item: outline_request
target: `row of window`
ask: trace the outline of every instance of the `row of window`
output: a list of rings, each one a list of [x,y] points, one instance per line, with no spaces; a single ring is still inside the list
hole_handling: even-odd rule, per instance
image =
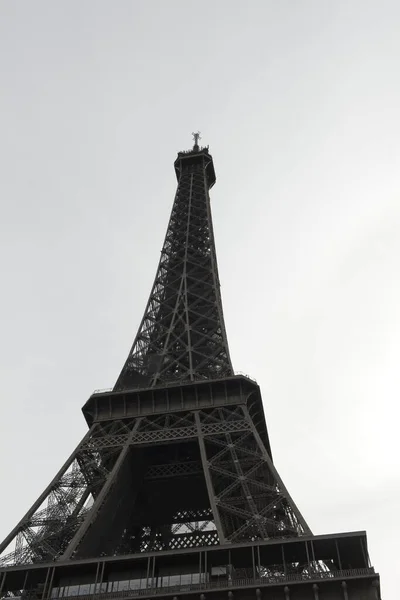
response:
[[[194,573],[188,574],[161,576],[154,578],[144,578],[107,582],[99,584],[88,584],[72,585],[52,588],[51,598],[60,598],[115,592],[144,589],[159,587],[182,586],[207,582],[208,575],[204,574]]]

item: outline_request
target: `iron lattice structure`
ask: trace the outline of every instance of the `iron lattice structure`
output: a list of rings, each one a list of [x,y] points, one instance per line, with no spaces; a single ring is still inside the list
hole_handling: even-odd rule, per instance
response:
[[[314,599],[318,580],[332,582],[340,577],[361,577],[365,585],[377,580],[368,560],[365,537],[354,534],[351,542],[336,539],[316,540],[283,483],[273,463],[259,386],[252,379],[233,373],[224,323],[210,206],[209,190],[215,182],[214,165],[207,148],[199,149],[196,136],[193,150],[179,153],[175,164],[178,186],[153,288],[133,346],[113,390],[94,393],[82,408],[90,430],[34,504],[0,546],[0,595],[44,599],[84,595],[113,597],[128,589],[131,596],[158,593],[178,584],[177,593],[187,593],[190,572],[190,585],[214,590],[226,585],[274,585],[290,581],[313,582]],[[125,558],[131,560],[128,580]],[[223,577],[215,583],[216,572]]]
[[[138,384],[155,386],[176,381],[188,381],[220,378],[233,375],[223,315],[210,205],[209,190],[216,180],[212,160],[208,149],[179,153],[175,166],[179,182],[156,276],[143,319],[129,355],[115,386],[116,390],[126,389]]]
[[[177,411],[95,423],[53,481],[5,542],[16,536],[16,549],[2,558],[2,564],[18,564],[63,558],[124,554],[161,550],[170,550],[260,539],[295,537],[310,533],[309,529],[282,482],[262,439],[265,432],[257,428],[250,411],[256,412],[258,400],[254,384],[242,377],[232,377],[225,392],[220,382],[207,385],[203,392],[214,396],[214,405],[202,409]],[[169,388],[170,402],[174,403],[179,388]],[[189,385],[184,389],[189,405],[194,386]],[[121,512],[112,512],[117,502]]]

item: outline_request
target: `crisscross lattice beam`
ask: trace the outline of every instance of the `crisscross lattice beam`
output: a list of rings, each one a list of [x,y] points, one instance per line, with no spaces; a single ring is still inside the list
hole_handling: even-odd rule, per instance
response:
[[[142,322],[129,355],[115,386],[115,390],[146,386],[155,386],[167,382],[212,379],[233,375],[224,323],[210,206],[209,189],[214,180],[209,176],[212,159],[207,150],[194,151],[190,153],[180,153],[175,165],[178,173],[178,186],[155,280]]]

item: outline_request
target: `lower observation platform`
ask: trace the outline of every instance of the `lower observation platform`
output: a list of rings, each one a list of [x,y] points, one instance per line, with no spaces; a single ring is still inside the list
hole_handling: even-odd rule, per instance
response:
[[[35,600],[49,600],[53,598],[76,598],[80,600],[104,600],[160,597],[173,600],[188,600],[194,598],[202,600],[218,600],[222,598],[229,600],[380,600],[379,577],[370,564],[365,531],[334,535],[306,536],[301,538],[281,539],[170,551],[164,551],[76,560],[59,561],[11,566],[0,568],[0,598],[23,598]]]

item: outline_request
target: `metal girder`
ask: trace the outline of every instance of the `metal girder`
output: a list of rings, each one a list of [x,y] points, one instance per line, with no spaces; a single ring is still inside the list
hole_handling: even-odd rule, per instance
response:
[[[249,429],[248,433],[237,433],[234,426],[239,413],[243,413],[243,408],[233,408],[229,416],[229,408],[215,409],[207,417],[207,421],[225,421],[230,431],[224,431],[219,435],[205,438],[205,447],[208,458],[206,466],[212,485],[211,490],[224,534],[225,538],[229,541],[258,537],[260,539],[301,535],[309,532],[300,513],[287,493],[259,437],[247,411],[244,414]],[[215,452],[215,447],[220,449]]]
[[[191,410],[110,422],[95,425],[54,480],[39,503],[22,521],[14,533],[16,546],[13,552],[1,558],[3,564],[18,564],[22,561],[38,562],[59,557],[70,558],[79,550],[87,532],[96,530],[98,516],[107,509],[110,494],[120,477],[121,468],[125,470],[131,451],[142,452],[140,460],[145,466],[142,474],[131,490],[149,490],[145,493],[154,494],[161,482],[176,481],[177,496],[169,500],[168,509],[160,523],[150,514],[143,513],[142,522],[126,522],[124,540],[112,551],[121,553],[146,550],[179,548],[252,539],[267,539],[275,537],[291,537],[309,533],[297,508],[286,491],[258,435],[247,409],[239,404],[211,409]],[[196,508],[191,506],[190,487],[203,486],[209,501]],[[168,444],[177,450],[169,454]],[[186,444],[191,444],[190,451],[185,451]],[[140,510],[147,511],[145,503]]]
[[[192,461],[190,462],[176,462],[151,466],[146,473],[145,480],[155,479],[177,477],[184,475],[202,474],[203,470],[201,462],[197,461]]]

